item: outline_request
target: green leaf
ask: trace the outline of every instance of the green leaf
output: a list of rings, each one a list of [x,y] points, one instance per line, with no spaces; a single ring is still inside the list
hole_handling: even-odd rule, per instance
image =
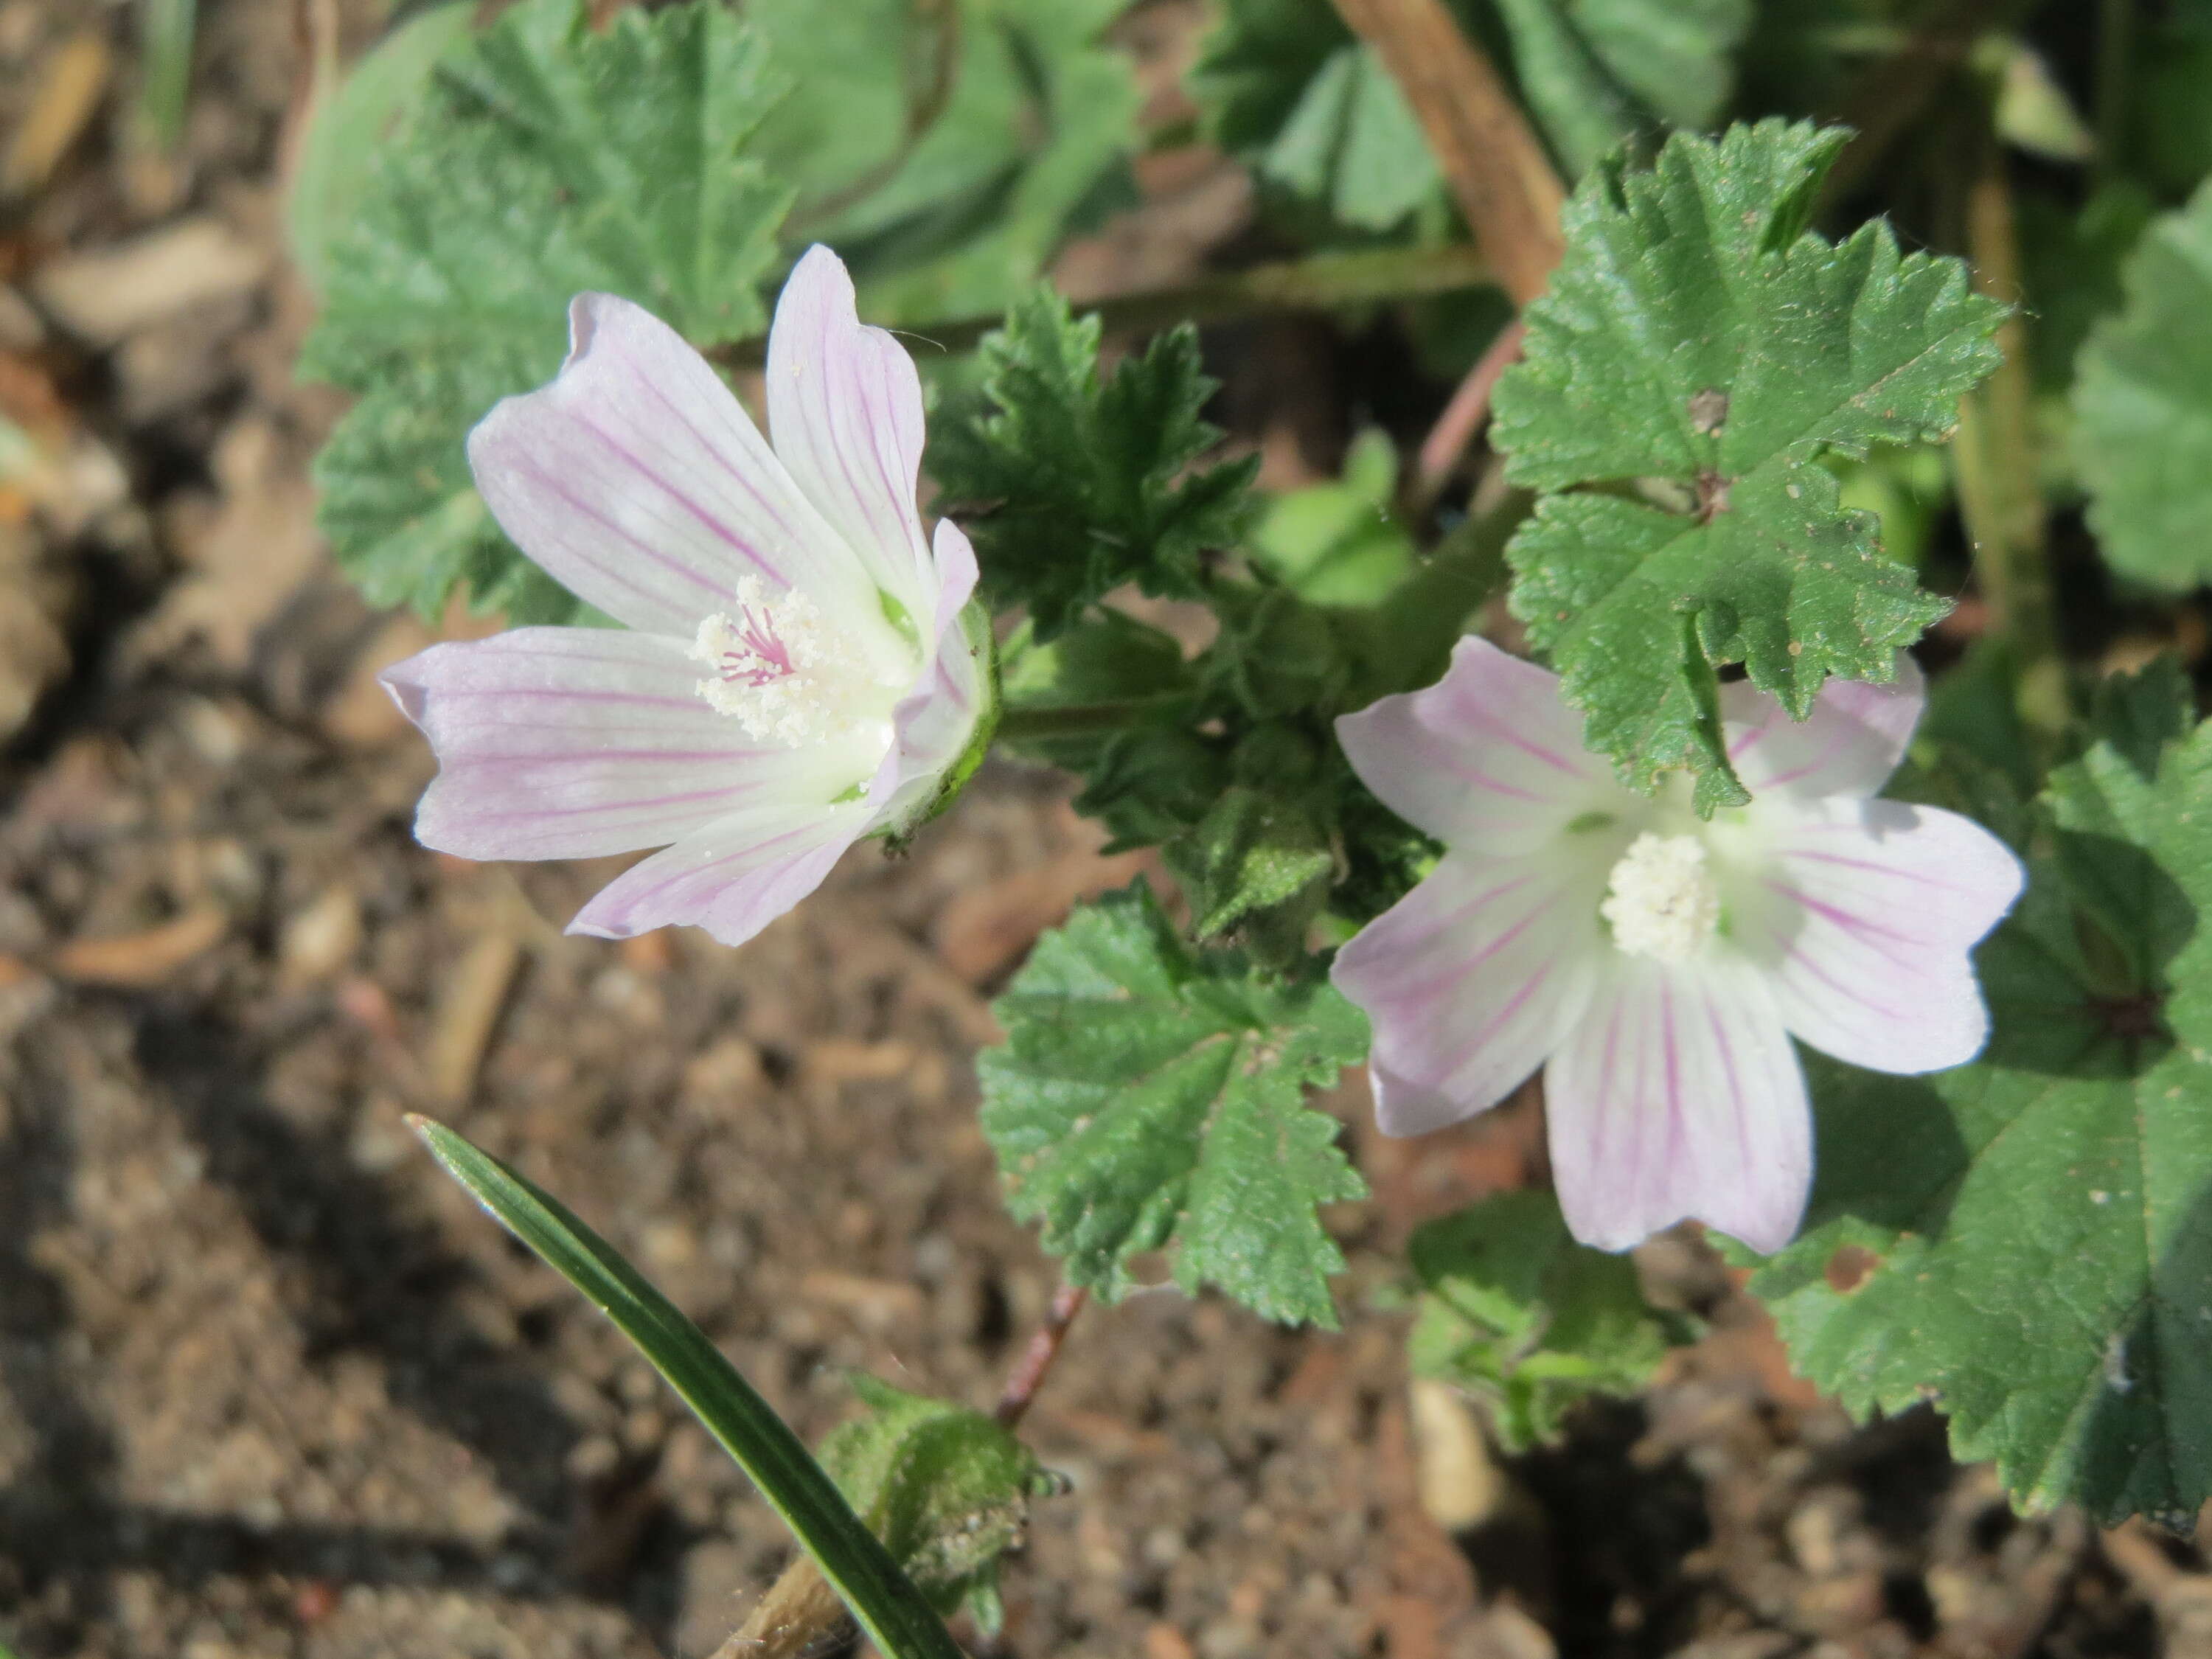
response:
[[[2172,591],[2212,580],[2212,541],[2204,532],[2212,514],[2212,334],[2203,325],[2212,301],[2212,182],[2185,210],[2155,221],[2124,267],[2125,303],[2120,313],[2096,326],[2081,353],[2073,399],[2076,461],[2091,497],[2089,518],[2108,562],[2125,575]]]
[[[384,39],[349,72],[325,106],[315,112],[302,141],[287,205],[287,228],[293,259],[311,288],[319,293],[326,289],[337,262],[334,252],[374,181],[379,157],[405,112],[419,99],[439,61],[470,34],[476,9],[468,0],[447,0],[409,19]]]
[[[553,1197],[441,1125],[417,1118],[410,1121],[440,1164],[526,1245],[602,1310],[635,1346],[746,1473],[869,1636],[890,1659],[963,1659],[937,1613],[800,1441],[699,1329],[608,1244]]]
[[[765,123],[750,153],[775,177],[799,186],[795,218],[809,238],[830,241],[854,268],[870,316],[908,324],[1004,309],[1033,283],[1067,232],[1128,192],[1126,161],[1136,145],[1139,100],[1129,58],[1101,38],[1121,8],[1117,0],[961,0],[944,6],[908,0],[750,0],[744,15],[769,43],[771,62],[797,86]]]
[[[1552,1193],[1532,1190],[1499,1194],[1416,1229],[1409,1242],[1409,1259],[1423,1288],[1407,1352],[1413,1373],[1449,1382],[1486,1403],[1502,1448],[1516,1455],[1559,1440],[1570,1410],[1592,1395],[1629,1395],[1642,1390],[1670,1347],[1693,1340],[1693,1322],[1646,1304],[1632,1261],[1574,1243]]]
[[[1247,521],[1257,457],[1207,466],[1192,465],[1222,435],[1200,413],[1217,385],[1202,372],[1195,330],[1186,325],[1154,337],[1148,349],[1102,378],[1097,362],[1101,327],[1096,316],[1076,319],[1059,295],[1042,288],[1022,301],[981,348],[986,372],[981,398],[939,414],[929,453],[930,468],[948,498],[962,504],[993,600],[1027,605],[1039,639],[1048,641],[1111,588],[1130,581],[1152,595],[1194,596],[1202,590],[1201,553],[1236,544]]]
[[[2078,1501],[2106,1522],[2134,1511],[2182,1520],[2212,1494],[2212,723],[2192,731],[2183,677],[2166,671],[2107,693],[2097,741],[2054,775],[2042,801],[2051,851],[2034,866],[2027,898],[1977,957],[1996,1024],[1983,1060],[1929,1079],[1879,1077],[1814,1059],[1808,1069],[1819,1105],[1815,1189],[1805,1234],[1763,1267],[1750,1287],[1772,1306],[1796,1368],[1858,1413],[1900,1409],[1932,1395],[1948,1415],[1957,1456],[1995,1460],[2008,1487],[2030,1508]]]
[[[360,394],[317,462],[325,526],[341,562],[373,600],[436,611],[457,587],[518,620],[572,620],[578,605],[507,544],[475,498],[462,447],[466,431],[499,398],[549,379],[563,356],[567,301],[586,289],[615,292],[646,306],[697,343],[753,334],[766,319],[757,289],[776,257],[775,234],[790,193],[738,154],[778,91],[757,43],[726,8],[706,0],[652,12],[625,9],[604,33],[590,32],[581,0],[526,0],[439,66],[428,91],[398,137],[385,144],[349,229],[331,246],[324,312],[303,352],[301,372]]]
[[[1188,79],[1210,134],[1224,149],[1251,164],[1262,180],[1346,230],[1370,234],[1395,231],[1441,194],[1441,175],[1410,105],[1371,50],[1353,38],[1330,6],[1305,0],[1230,0]],[[1734,87],[1733,56],[1753,21],[1753,0],[1455,0],[1454,14],[1487,48],[1505,46],[1525,99],[1574,175],[1626,140],[1668,126],[1703,126],[1718,116]]]
[[[1315,1212],[1320,1205],[1364,1196],[1365,1188],[1336,1146],[1337,1121],[1301,1103],[1305,1087],[1326,1085],[1366,1052],[1362,1017],[1324,981],[1271,982],[1234,952],[1194,953],[1179,939],[1142,883],[1078,910],[1066,926],[1046,935],[994,1012],[1008,1040],[980,1057],[983,1127],[998,1155],[1014,1215],[1042,1223],[1043,1248],[1062,1260],[1066,1279],[1115,1301],[1137,1286],[1129,1263],[1139,1253],[1173,1247],[1175,1279],[1189,1294],[1208,1283],[1271,1320],[1336,1325],[1327,1281],[1344,1261]]]
[[[1336,861],[1324,831],[1298,804],[1269,790],[1239,784],[1224,792],[1204,819],[1166,850],[1170,864],[1189,893],[1195,915],[1191,935],[1202,941],[1234,932],[1243,938],[1254,957],[1269,968],[1285,968],[1304,954],[1304,935],[1326,898]]]
[[[1441,178],[1419,124],[1401,91],[1370,49],[1355,40],[1330,6],[1302,0],[1229,0],[1217,28],[1208,38],[1188,82],[1210,135],[1224,149],[1252,165],[1263,182],[1353,232],[1392,231],[1439,191]]]
[[[1386,433],[1371,428],[1358,435],[1346,455],[1342,480],[1317,483],[1273,497],[1250,533],[1250,554],[1255,562],[1304,600],[1317,605],[1366,605],[1376,603],[1414,574],[1420,562],[1412,538],[1390,513],[1397,481],[1396,452]]]
[[[1749,31],[1754,12],[1751,0],[1497,0],[1512,40],[1514,62],[1527,100],[1571,175],[1578,177],[1620,144],[1662,127],[1702,128],[1721,113],[1734,88],[1733,55]]]
[[[1400,88],[1370,47],[1352,42],[1339,48],[1323,62],[1271,143],[1256,158],[1261,178],[1286,188],[1297,198],[1322,206],[1335,222],[1355,229],[1380,232],[1397,227],[1436,191],[1441,177],[1418,120]]]
[[[1959,397],[1996,367],[2001,307],[1972,293],[1960,261],[1902,254],[1886,224],[1870,224],[1837,246],[1804,229],[1820,182],[1844,135],[1769,121],[1732,129],[1718,142],[1676,134],[1647,173],[1608,162],[1594,170],[1568,204],[1568,251],[1547,294],[1528,309],[1525,357],[1498,385],[1492,434],[1514,482],[1547,493],[1508,550],[1516,574],[1512,608],[1555,661],[1593,747],[1610,754],[1624,782],[1648,793],[1668,769],[1692,768],[1701,811],[1746,799],[1719,740],[1716,669],[1741,661],[1751,680],[1802,720],[1828,674],[1886,680],[1896,652],[1947,609],[1882,552],[1874,521],[1842,508],[1836,479],[1818,458],[1941,439],[1955,428]]]
[[[1049,641],[1038,641],[1033,623],[1025,619],[1000,648],[1000,688],[1005,710],[1017,724],[1003,730],[1001,740],[1024,756],[1083,775],[1093,771],[1114,735],[1130,726],[1154,720],[1178,729],[1190,723],[1199,687],[1174,637],[1115,610],[1103,607]],[[1095,710],[1102,718],[1096,727],[1057,730],[1044,738],[1020,735],[1018,723],[1024,717],[1072,709]]]
[[[1031,1499],[1060,1489],[1059,1484],[1010,1431],[988,1415],[896,1388],[873,1377],[857,1374],[850,1381],[869,1413],[832,1431],[815,1455],[858,1514],[937,1608],[948,1613],[975,1594],[979,1583],[994,1576],[999,1558],[1022,1542]]]

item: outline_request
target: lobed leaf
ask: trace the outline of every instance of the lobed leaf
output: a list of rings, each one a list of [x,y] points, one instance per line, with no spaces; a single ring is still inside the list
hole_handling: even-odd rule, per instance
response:
[[[1817,1180],[1805,1233],[1754,1275],[1750,1288],[1771,1305],[1796,1369],[1858,1413],[1898,1410],[1931,1396],[1948,1416],[1958,1456],[1995,1460],[2009,1490],[2031,1508],[2078,1501],[2107,1522],[2131,1512],[2185,1520],[2212,1494],[2212,723],[2195,727],[2183,677],[2161,672],[2106,695],[2094,744],[2054,774],[2041,802],[2051,851],[2034,865],[2027,897],[1978,956],[1995,1030],[1981,1061],[1929,1079],[1875,1076],[1814,1058],[1808,1068],[1818,1104]]]
[[[1335,1145],[1338,1122],[1302,1103],[1305,1087],[1325,1085],[1365,1054],[1366,1030],[1359,1013],[1323,981],[1270,982],[1234,952],[1196,953],[1183,945],[1142,883],[1084,908],[1042,940],[994,1012],[1008,1038],[980,1058],[983,1127],[999,1158],[1014,1215],[1042,1223],[1043,1248],[1062,1259],[1066,1279],[1115,1300],[1136,1287],[1130,1260],[1142,1252],[1173,1248],[1175,1279],[1190,1294],[1208,1283],[1271,1320],[1336,1324],[1327,1282],[1344,1261],[1315,1213],[1320,1205],[1364,1196],[1365,1188]]]
[[[1568,252],[1547,295],[1528,309],[1525,357],[1498,384],[1493,434],[1514,483],[1548,494],[1507,551],[1517,575],[1511,604],[1560,670],[1566,694],[1627,784],[1649,792],[1671,768],[1692,769],[1701,811],[1746,799],[1718,736],[1716,670],[1733,662],[1802,720],[1829,674],[1886,680],[1895,653],[1948,609],[1883,554],[1872,517],[1846,509],[1820,455],[1939,440],[1956,428],[1958,398],[1996,366],[2001,307],[1971,292],[1960,261],[1901,253],[1888,227],[1878,222],[1832,246],[1804,228],[1820,182],[1844,135],[1769,120],[1712,141],[1677,134],[1646,173],[1610,161],[1595,169],[1568,204]]]
[[[1075,318],[1058,295],[1042,288],[1019,303],[981,346],[984,376],[981,398],[939,416],[928,458],[944,495],[968,508],[963,520],[976,546],[988,592],[998,603],[1026,605],[1039,640],[1049,641],[1110,588],[1132,581],[1151,594],[1194,596],[1202,587],[1201,554],[1237,543],[1248,520],[1257,458],[1194,467],[1222,435],[1200,414],[1216,384],[1202,372],[1195,330],[1186,325],[1155,337],[1147,350],[1102,377],[1097,365],[1101,328],[1096,317]]]
[[[2212,303],[2212,184],[2205,185],[2186,209],[2155,221],[2124,266],[2125,301],[2119,312],[2094,328],[2080,355],[2073,395],[2076,459],[2090,497],[2089,518],[2107,562],[2124,574],[2167,590],[2183,590],[2212,579],[2212,337],[2203,321]]]
[[[765,323],[757,288],[776,258],[776,233],[791,194],[739,154],[781,88],[755,39],[726,8],[702,0],[650,13],[626,9],[603,33],[590,31],[582,0],[525,0],[441,64],[418,107],[383,151],[351,227],[331,246],[323,314],[304,349],[300,372],[360,394],[316,463],[324,525],[342,563],[372,599],[436,612],[457,589],[519,621],[575,619],[578,604],[511,550],[475,496],[462,447],[466,431],[499,398],[548,380],[563,356],[568,300],[586,289],[615,292],[647,307],[696,343],[737,339]]]
[[[1499,1194],[1417,1228],[1409,1241],[1408,1257],[1422,1288],[1407,1353],[1413,1373],[1450,1383],[1485,1401],[1502,1447],[1516,1455],[1559,1438],[1569,1411],[1592,1395],[1631,1395],[1644,1387],[1671,1346],[1692,1340],[1692,1322],[1647,1304],[1631,1260],[1576,1243],[1550,1191],[1529,1190]]]

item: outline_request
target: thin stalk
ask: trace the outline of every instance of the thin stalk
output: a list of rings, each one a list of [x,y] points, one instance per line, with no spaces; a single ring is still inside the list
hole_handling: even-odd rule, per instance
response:
[[[183,137],[197,26],[198,0],[140,0],[141,53],[143,78],[138,106],[144,124],[162,151],[174,151]]]
[[[1559,216],[1565,193],[1542,144],[1494,66],[1459,27],[1441,0],[1334,0],[1346,23],[1376,52],[1407,96],[1474,239],[1517,307],[1541,295],[1565,249]]]
[[[1101,296],[1069,295],[1077,309],[1097,313],[1108,331],[1150,331],[1187,321],[1200,323],[1268,314],[1334,310],[1426,297],[1495,285],[1497,275],[1476,248],[1455,244],[1433,247],[1390,248],[1322,254],[1206,276],[1170,287]],[[951,352],[964,351],[1005,323],[1003,311],[933,321],[896,331],[910,340]],[[726,367],[757,368],[765,359],[765,336],[713,347],[706,355]]]
[[[2014,307],[1997,333],[2004,359],[1989,380],[1962,401],[1960,428],[1954,449],[1954,471],[1978,589],[1990,606],[1991,634],[2008,647],[2017,667],[2018,711],[2030,730],[2054,736],[2066,722],[2065,696],[2049,562],[2047,507],[2043,496],[2033,406],[2033,387],[2021,301],[2019,251],[2007,164],[2002,148],[1985,126],[1974,172],[1966,184],[1963,204],[1965,237],[1977,290]]]
[[[1019,1425],[1060,1351],[1069,1328],[1087,1302],[1089,1293],[1082,1287],[1063,1285],[1056,1290],[1045,1317],[1008,1378],[995,1411],[998,1422],[1010,1430]]]
[[[1188,697],[1180,696],[1139,698],[1093,703],[1025,706],[1010,703],[1001,708],[995,736],[1000,740],[1016,744],[1045,742],[1056,738],[1108,732],[1142,723],[1166,709],[1188,702]]]

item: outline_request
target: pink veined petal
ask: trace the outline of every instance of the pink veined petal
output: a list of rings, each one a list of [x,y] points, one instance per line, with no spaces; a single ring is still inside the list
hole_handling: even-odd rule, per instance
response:
[[[619,939],[671,924],[701,927],[726,945],[741,945],[815,890],[867,825],[866,803],[858,800],[830,805],[789,800],[764,800],[740,809],[639,862],[595,896],[569,923],[568,932]]]
[[[1613,957],[1609,976],[1545,1069],[1548,1141],[1557,1189],[1571,1231],[1584,1243],[1608,1250],[1626,1249],[1682,1218],[1697,1218],[1764,1253],[1781,1248],[1796,1231],[1809,1189],[1812,1159],[1810,1111],[1801,1067],[1781,1020],[1755,969],[1723,957],[1671,968],[1644,957]]]
[[[1413,1135],[1434,1130],[1495,1105],[1537,1068],[1577,1019],[1589,997],[1602,944],[1595,917],[1605,872],[1540,855],[1498,860],[1454,850],[1403,900],[1370,923],[1339,951],[1331,973],[1335,986],[1369,1015],[1374,1031],[1371,1067],[1379,1127],[1389,1135]]]
[[[402,709],[428,736],[441,769],[418,806],[416,836],[424,845],[465,858],[485,860],[592,857],[667,844],[763,797],[807,793],[825,802],[852,781],[836,782],[837,755],[763,748],[706,705],[695,690],[701,671],[678,640],[616,629],[526,627],[473,642],[435,645],[380,676]],[[866,766],[848,752],[842,766],[856,776]]]
[[[1915,660],[1899,652],[1894,682],[1886,685],[1837,678],[1826,681],[1806,721],[1796,722],[1775,699],[1741,680],[1723,687],[1720,705],[1731,763],[1753,796],[1783,791],[1800,799],[1841,796],[1864,798],[1877,794],[1899,764],[1925,705],[1924,678]]]
[[[921,796],[938,787],[941,772],[959,757],[972,738],[984,700],[983,668],[967,641],[961,613],[973,592],[979,574],[972,545],[951,520],[940,520],[934,532],[936,607],[928,620],[930,651],[915,687],[893,710],[894,740],[867,792],[871,801],[878,804],[872,822],[878,824],[902,818],[921,804]]]
[[[1990,1021],[1969,955],[2016,900],[2025,878],[2019,860],[2002,842],[1976,823],[1948,811],[1890,800],[1810,802],[1771,821],[1771,864],[1757,886],[1731,902],[1734,939],[1748,959],[1771,974],[1780,1016],[1806,1043],[1845,1061],[1888,1073],[1918,1073],[1961,1065],[1980,1052]]]
[[[611,295],[582,294],[571,303],[571,351],[554,380],[536,391],[502,400],[471,434],[467,450],[478,489],[495,518],[524,552],[578,596],[635,629],[690,638],[703,618],[725,610],[740,578],[757,574],[773,590],[799,587],[827,614],[874,618],[880,610],[866,569],[805,498],[715,371],[670,327],[641,307]]]
[[[775,452],[815,507],[845,538],[879,586],[899,599],[920,623],[930,607],[929,566],[915,498],[924,441],[924,410],[918,375],[908,353],[889,332],[859,323],[852,281],[833,252],[817,244],[802,257],[782,289],[771,331],[767,368],[769,416]]]
[[[1335,722],[1340,740],[1355,771],[1384,803],[1411,823],[1451,845],[1500,855],[1534,851],[1583,813],[1620,811],[1630,802],[1604,763],[1584,749],[1579,718],[1559,699],[1557,677],[1472,635],[1459,641],[1443,678],[1420,691],[1389,696]]]

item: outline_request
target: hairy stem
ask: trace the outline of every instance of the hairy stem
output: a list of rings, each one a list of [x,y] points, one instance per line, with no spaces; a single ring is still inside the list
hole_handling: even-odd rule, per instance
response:
[[[994,1413],[998,1421],[1010,1431],[1020,1422],[1059,1354],[1068,1329],[1088,1300],[1088,1291],[1079,1286],[1063,1285],[1056,1290],[1044,1319],[1009,1376]]]
[[[1498,276],[1478,250],[1462,244],[1437,247],[1389,248],[1321,254],[1206,276],[1166,288],[1103,295],[1069,295],[1076,309],[1097,313],[1109,331],[1147,331],[1188,321],[1200,323],[1251,316],[1331,310],[1432,296],[1495,285]],[[1003,311],[932,322],[896,331],[909,340],[953,353],[968,349],[1005,322]],[[710,348],[705,355],[726,367],[758,368],[765,357],[765,335]]]
[[[1188,698],[1142,698],[1084,704],[1024,705],[1010,703],[1002,708],[995,736],[1000,740],[1014,743],[1048,741],[1054,738],[1112,732],[1139,724],[1166,708],[1186,703]]]
[[[1546,151],[1493,65],[1462,31],[1441,0],[1334,0],[1347,25],[1373,48],[1407,97],[1468,227],[1516,307],[1524,307],[1541,293],[1565,250],[1559,217],[1565,193]]]
[[[1424,507],[1435,501],[1446,480],[1488,420],[1492,394],[1500,377],[1521,355],[1526,329],[1517,318],[1503,328],[1462,380],[1418,451],[1413,486],[1415,505]]]

